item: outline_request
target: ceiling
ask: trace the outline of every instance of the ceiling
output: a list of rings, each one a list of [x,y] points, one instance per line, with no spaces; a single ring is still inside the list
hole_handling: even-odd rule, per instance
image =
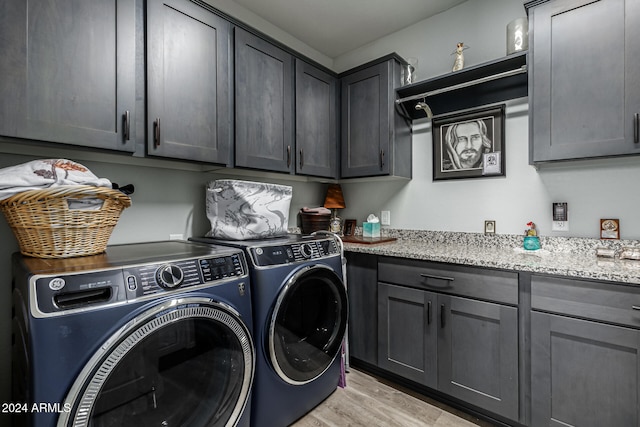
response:
[[[449,9],[467,0],[288,0],[232,0],[331,59],[367,44],[377,39]]]

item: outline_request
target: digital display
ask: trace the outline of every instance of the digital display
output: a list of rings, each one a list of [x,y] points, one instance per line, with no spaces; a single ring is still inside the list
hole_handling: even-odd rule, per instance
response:
[[[240,276],[244,274],[243,268],[239,258],[236,256],[231,256],[227,257],[220,257],[200,260],[200,267],[205,281],[217,280],[236,276]]]

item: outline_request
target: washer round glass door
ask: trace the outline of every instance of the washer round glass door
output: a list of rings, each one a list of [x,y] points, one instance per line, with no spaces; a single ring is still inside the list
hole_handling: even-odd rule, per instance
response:
[[[253,345],[249,332],[235,311],[224,305],[205,298],[186,298],[167,301],[146,311],[125,325],[105,343],[87,364],[78,377],[65,401],[72,409],[67,413],[62,413],[57,426],[86,426],[99,427],[131,425],[136,426],[233,426],[241,416],[249,396],[255,365]]]
[[[312,381],[326,371],[339,353],[346,328],[348,307],[346,289],[340,278],[330,268],[322,265],[304,267],[291,277],[281,291],[275,304],[270,323],[268,341],[271,362],[278,375],[287,383],[299,385]]]

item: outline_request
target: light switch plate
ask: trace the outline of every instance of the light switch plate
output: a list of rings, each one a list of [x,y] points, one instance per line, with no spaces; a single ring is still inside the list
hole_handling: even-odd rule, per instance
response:
[[[386,210],[385,211],[381,211],[381,225],[385,226],[389,226],[390,224],[390,211]]]

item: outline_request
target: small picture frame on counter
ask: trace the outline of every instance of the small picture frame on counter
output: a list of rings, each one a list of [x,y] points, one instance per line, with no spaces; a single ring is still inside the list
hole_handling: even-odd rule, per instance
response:
[[[353,219],[346,219],[344,222],[343,235],[346,236],[353,236],[355,233],[356,226],[357,222],[357,220]]]
[[[493,235],[495,234],[496,224],[495,220],[485,220],[484,223],[484,234],[487,235]]]
[[[620,224],[619,219],[600,219],[600,239],[609,240],[620,240]]]

